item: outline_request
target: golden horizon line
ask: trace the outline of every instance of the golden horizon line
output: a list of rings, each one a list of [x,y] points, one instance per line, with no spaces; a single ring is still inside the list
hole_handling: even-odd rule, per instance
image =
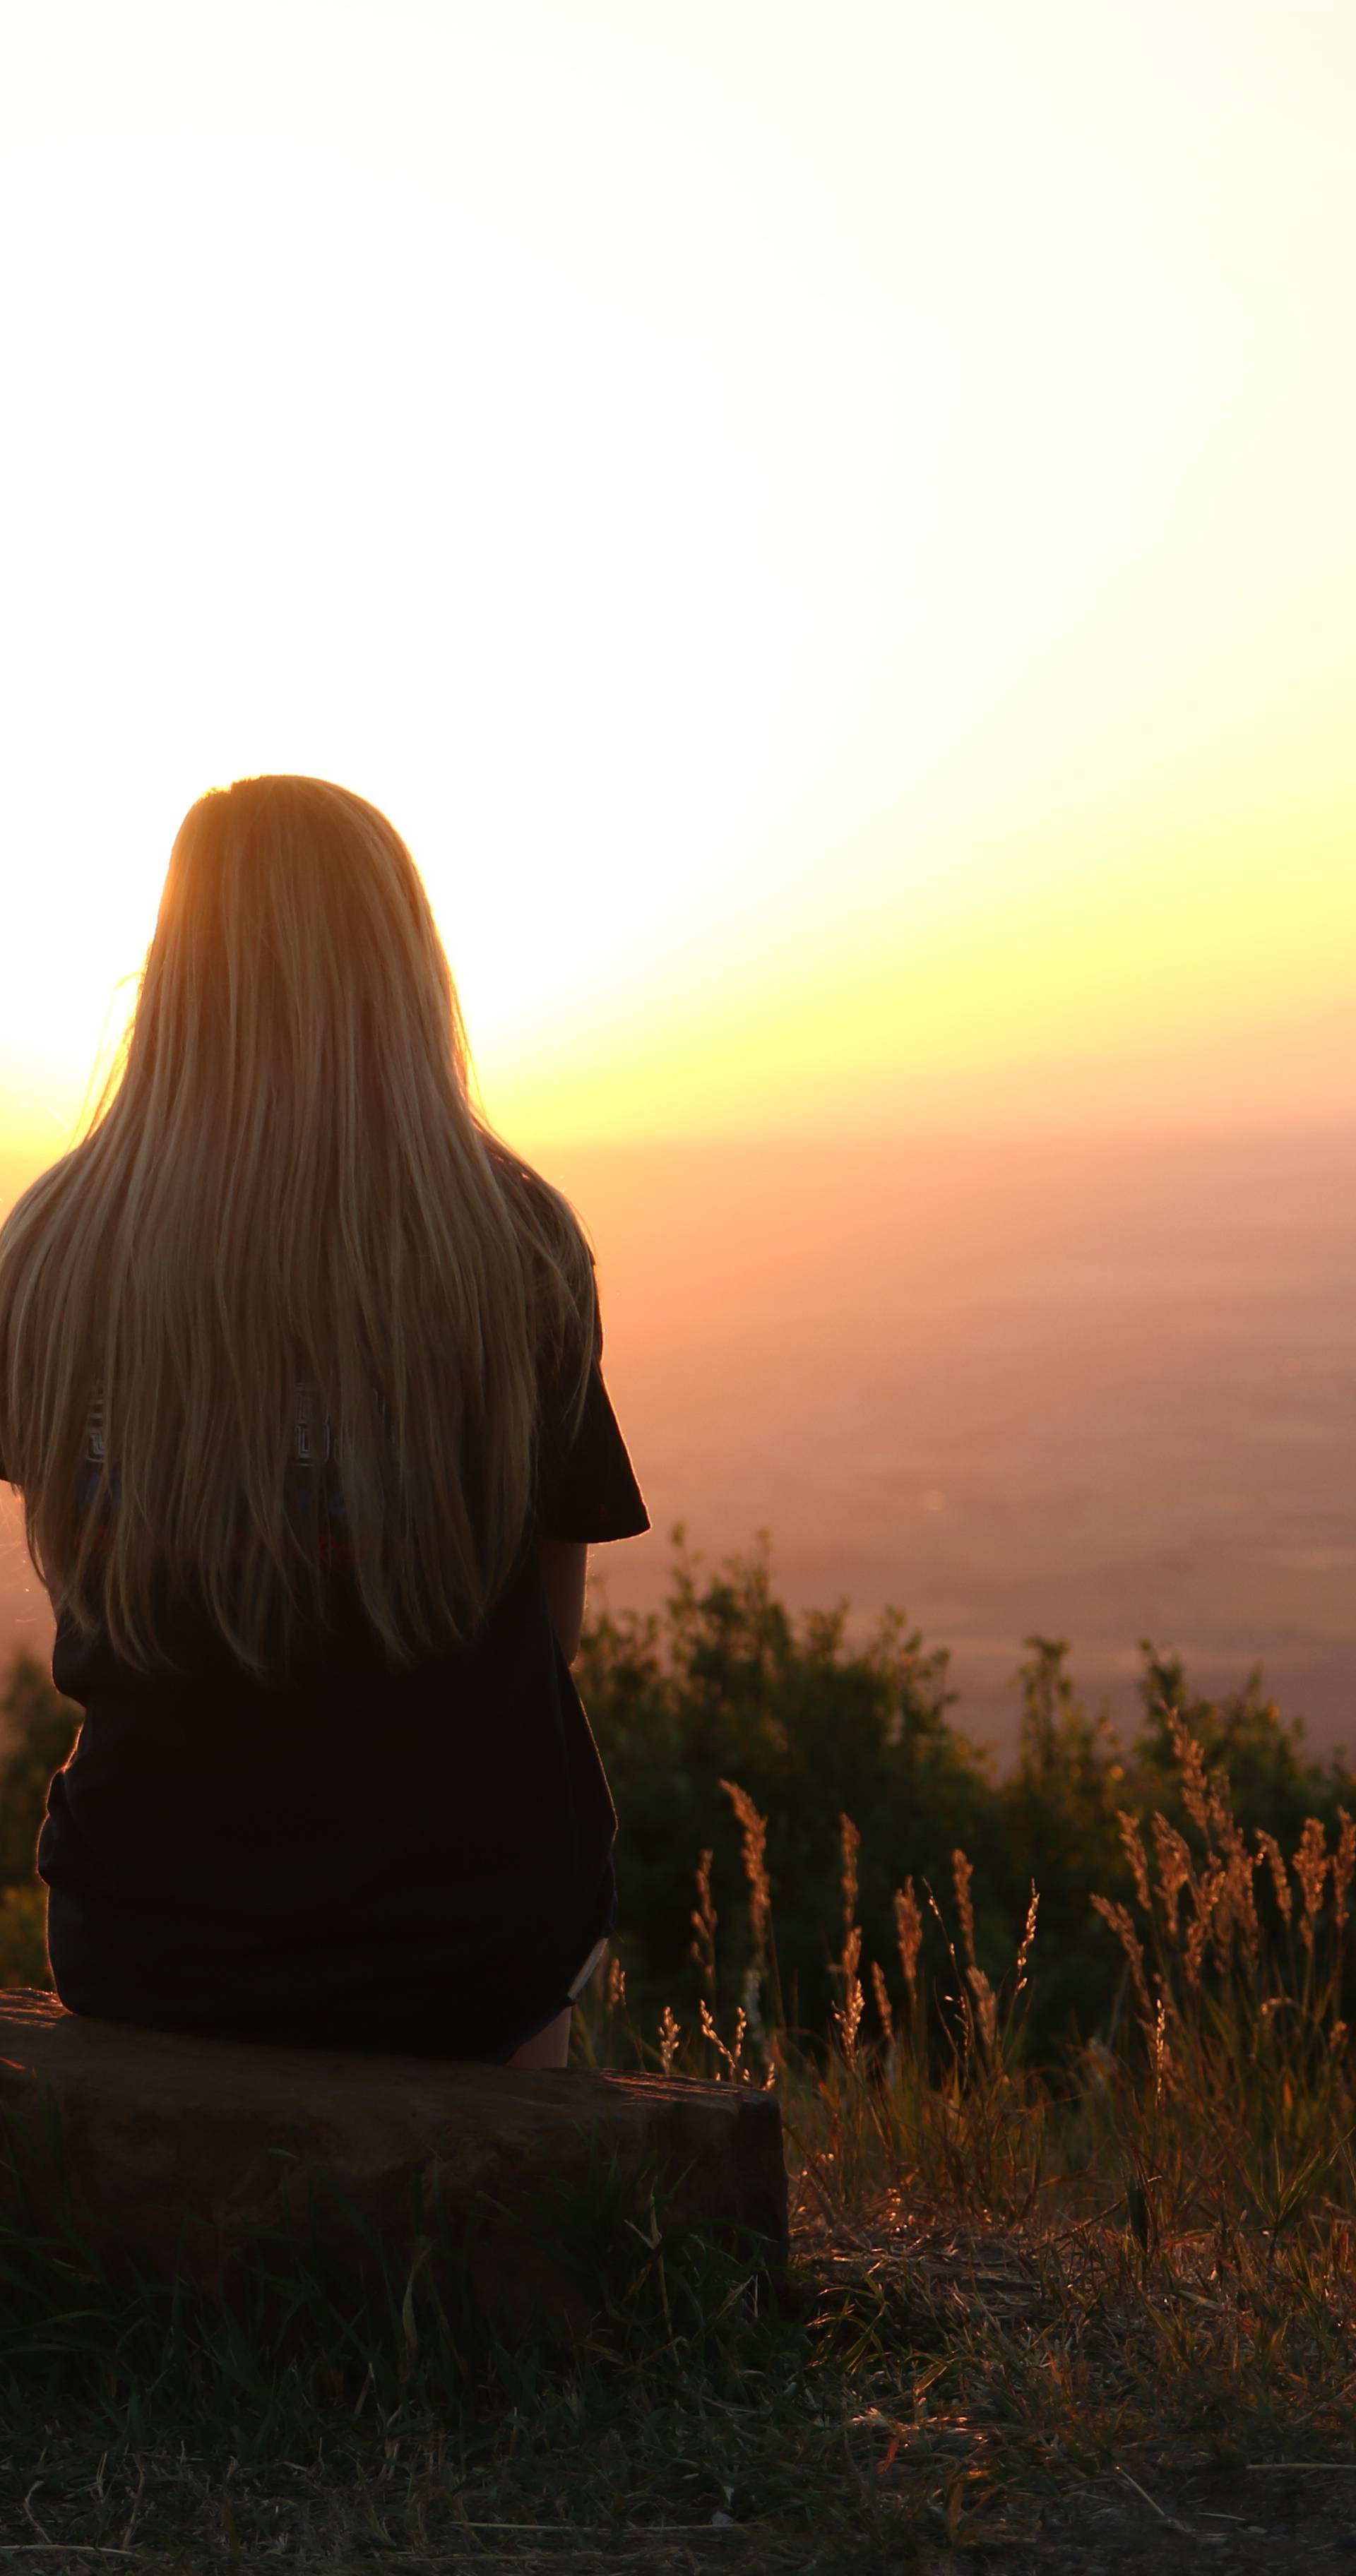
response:
[[[782,1155],[878,1155],[884,1150],[998,1150],[1011,1148],[1184,1147],[1213,1143],[1280,1143],[1283,1139],[1356,1137],[1355,1099],[1321,1113],[1305,1108],[1264,1120],[1245,1110],[1194,1113],[1170,1119],[1123,1115],[1112,1118],[941,1116],[873,1122],[861,1118],[814,1124],[748,1124],[602,1131],[518,1120],[500,1122],[496,1132],[536,1153],[633,1156],[638,1154],[732,1156],[763,1150]],[[0,1222],[12,1182],[17,1192],[73,1148],[14,1142],[0,1130]]]

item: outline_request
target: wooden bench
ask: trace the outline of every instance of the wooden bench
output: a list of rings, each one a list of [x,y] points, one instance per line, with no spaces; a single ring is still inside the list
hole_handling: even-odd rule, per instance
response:
[[[502,2262],[521,2271],[523,2249],[546,2239],[561,2196],[604,2167],[653,2195],[657,2226],[759,2245],[773,2264],[786,2255],[787,2197],[779,2107],[772,2095],[747,2086],[607,2071],[526,2072],[477,2064],[251,2044],[159,2032],[68,2014],[49,1993],[0,1992],[0,2198],[38,2227],[58,2215],[100,2254],[132,2254],[150,2269],[214,2282],[263,2239],[340,2209],[398,2262],[411,2252],[435,2205],[454,2239],[463,2216],[483,2280]]]

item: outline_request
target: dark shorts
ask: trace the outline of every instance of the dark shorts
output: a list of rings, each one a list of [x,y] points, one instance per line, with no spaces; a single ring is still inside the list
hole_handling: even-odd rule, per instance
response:
[[[373,1909],[335,1916],[322,1926],[181,1911],[172,1915],[61,1885],[49,1887],[47,1946],[57,1997],[73,2012],[149,2027],[268,2043],[502,2063],[576,1999],[616,1922],[616,1888],[610,1863],[591,1903],[570,1906],[568,1920],[519,1925],[506,1921],[440,1923],[436,1909],[421,1905],[416,1921],[391,1921]]]

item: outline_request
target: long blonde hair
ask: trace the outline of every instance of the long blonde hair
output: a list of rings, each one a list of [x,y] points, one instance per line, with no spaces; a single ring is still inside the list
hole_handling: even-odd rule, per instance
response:
[[[130,1030],[79,1143],[21,1195],[0,1232],[0,1460],[23,1494],[25,1541],[55,1608],[106,1635],[134,1670],[176,1669],[156,1596],[189,1597],[256,1679],[275,1679],[299,1621],[326,1623],[328,1473],[296,1470],[311,1434],[291,1429],[299,1414],[332,1423],[348,1558],[361,1604],[397,1668],[471,1637],[509,1575],[529,1526],[543,1387],[577,1420],[597,1339],[592,1253],[569,1202],[497,1139],[469,1098],[465,1036],[448,963],[411,853],[383,815],[349,790],[308,777],[259,776],[207,794],[190,809],[176,837]]]

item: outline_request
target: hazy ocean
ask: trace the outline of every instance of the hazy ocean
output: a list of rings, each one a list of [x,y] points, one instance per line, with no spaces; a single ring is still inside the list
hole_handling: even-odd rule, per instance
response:
[[[1235,1686],[1258,1661],[1285,1713],[1305,1715],[1317,1744],[1356,1740],[1356,1133],[1336,1132],[1216,1139],[869,1142],[576,1150],[542,1158],[588,1221],[598,1251],[606,1336],[605,1371],[654,1523],[653,1534],[596,1555],[611,1604],[649,1607],[663,1597],[676,1522],[710,1561],[769,1530],[775,1581],[796,1606],[850,1600],[859,1625],[891,1602],[953,1654],[954,1721],[975,1737],[1010,1745],[1017,1709],[1011,1678],[1029,1631],[1068,1637],[1084,1692],[1129,1719],[1139,1638],[1179,1650],[1197,1689]],[[22,1555],[7,1491],[0,1534],[0,1654],[20,1639],[48,1651],[51,1613]]]

